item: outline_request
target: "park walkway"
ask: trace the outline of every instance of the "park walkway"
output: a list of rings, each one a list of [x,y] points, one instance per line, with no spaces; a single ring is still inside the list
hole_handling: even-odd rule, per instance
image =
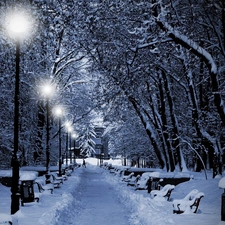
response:
[[[81,179],[79,186],[73,194],[75,199],[73,206],[69,211],[63,213],[68,215],[62,215],[61,217],[63,221],[59,221],[58,225],[65,224],[65,221],[67,224],[78,225],[132,225],[129,221],[130,212],[126,208],[120,201],[115,190],[104,180],[103,170],[97,167],[95,169],[91,166],[88,165],[87,168],[82,168]],[[67,218],[67,221],[64,219]]]

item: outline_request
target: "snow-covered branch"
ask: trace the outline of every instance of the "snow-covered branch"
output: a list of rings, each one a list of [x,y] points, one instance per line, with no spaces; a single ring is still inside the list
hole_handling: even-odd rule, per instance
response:
[[[57,69],[54,75],[57,76],[69,65],[72,63],[82,60],[84,57],[85,56],[82,56],[78,58],[73,58],[67,61],[67,62]]]
[[[219,90],[218,75],[218,69],[214,59],[213,58],[211,54],[202,47],[196,42],[185,35],[180,33],[179,31],[173,28],[170,24],[166,22],[165,15],[163,14],[164,13],[160,13],[155,10],[155,14],[156,22],[163,31],[167,33],[170,38],[172,38],[175,43],[180,45],[194,53],[197,56],[203,60],[206,64],[208,66],[212,82],[212,87],[214,98],[214,102],[223,124],[225,127],[225,109],[224,102],[221,95]],[[163,12],[164,10],[162,4],[161,7],[161,11]]]
[[[167,31],[168,35],[177,43],[180,44],[193,52],[198,56],[202,57],[206,63],[210,68],[210,70],[212,73],[217,74],[217,66],[213,58],[209,52],[208,52],[198,44],[194,41],[190,39],[185,35],[181,34],[178,30],[176,30],[166,22],[161,22],[163,21],[157,20],[158,23],[163,30]]]

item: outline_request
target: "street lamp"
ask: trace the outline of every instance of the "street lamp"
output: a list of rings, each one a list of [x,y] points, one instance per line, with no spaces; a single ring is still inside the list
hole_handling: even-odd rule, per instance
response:
[[[50,83],[46,83],[43,87],[42,85],[42,92],[46,99],[46,174],[49,174],[49,170],[50,156],[50,149],[49,142],[50,138],[49,127],[49,98],[52,96],[53,92],[53,87]]]
[[[69,138],[69,152],[70,160],[70,164],[72,164],[72,156],[71,145],[71,140],[72,142],[71,138],[72,132],[72,127],[70,127],[68,128]]]
[[[68,158],[69,146],[68,142],[69,144],[69,133],[73,132],[72,131],[72,128],[70,124],[71,123],[67,121],[65,124],[66,130],[66,166],[68,166]],[[70,143],[70,147],[71,149],[71,145]]]
[[[9,21],[8,25],[8,29],[15,38],[16,46],[16,61],[15,82],[14,104],[14,147],[11,164],[12,168],[12,176],[11,197],[11,214],[15,214],[19,209],[19,201],[20,197],[19,190],[19,163],[17,153],[18,153],[19,145],[19,98],[20,70],[20,38],[24,35],[27,30],[28,26],[28,23],[26,19],[20,14],[14,14]]]
[[[59,175],[61,178],[62,174],[61,168],[62,166],[62,158],[61,143],[61,117],[63,113],[63,112],[62,108],[58,106],[58,107],[55,108],[55,113],[58,117],[59,121],[59,162],[58,162],[59,164],[58,169],[59,167],[58,171],[59,169]]]
[[[72,137],[74,141],[74,164],[76,161],[76,153],[75,155],[76,151],[76,141],[77,135],[78,134],[74,133],[73,132]]]

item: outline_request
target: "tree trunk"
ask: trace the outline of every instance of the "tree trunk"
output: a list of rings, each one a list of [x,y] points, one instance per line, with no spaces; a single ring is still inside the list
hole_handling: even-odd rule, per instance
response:
[[[168,130],[168,126],[166,116],[167,118],[166,111],[165,100],[163,86],[161,76],[160,74],[159,81],[159,85],[160,103],[160,107],[159,112],[161,116],[162,125],[161,123],[162,129],[161,127],[162,131],[163,140],[165,141],[166,149],[168,153],[169,163],[169,169],[172,173],[175,170],[174,159],[170,144]]]
[[[160,164],[161,168],[164,168],[165,164],[165,163],[162,157],[161,152],[157,144],[156,137],[154,133],[153,134],[152,129],[149,129],[148,124],[144,117],[144,114],[148,117],[145,112],[141,111],[141,109],[139,109],[139,107],[136,101],[133,97],[128,97],[129,100],[132,104],[140,119],[146,130],[148,137],[149,137],[155,152]]]
[[[38,107],[37,124],[38,122],[37,129],[37,136],[35,142],[35,148],[33,158],[34,156],[34,162],[39,161],[40,161],[42,157],[44,152],[42,138],[43,140],[43,132],[45,124],[45,117],[43,109],[43,103],[44,102],[40,101],[38,103]]]
[[[164,84],[165,92],[167,96],[169,109],[171,121],[172,123],[172,132],[171,136],[172,140],[171,145],[174,150],[175,148],[176,155],[175,159],[175,163],[179,165],[180,171],[182,171],[181,154],[180,150],[181,152],[179,145],[180,147],[180,142],[178,136],[179,138],[179,133],[177,125],[176,116],[175,114],[173,101],[171,95],[171,93],[168,80],[166,74],[166,73],[163,69],[162,71],[162,75],[164,82]]]

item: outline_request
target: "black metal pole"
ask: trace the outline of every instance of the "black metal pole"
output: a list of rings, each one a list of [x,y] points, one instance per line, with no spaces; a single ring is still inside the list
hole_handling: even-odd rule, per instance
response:
[[[49,99],[47,96],[46,101],[46,172],[48,175],[49,171],[50,155],[50,149],[49,142],[50,138],[49,129]]]
[[[59,176],[62,176],[61,170],[62,164],[62,158],[61,143],[61,119],[59,115]]]
[[[68,165],[68,130],[66,133],[66,168]]]
[[[76,153],[75,155],[76,151],[76,139],[74,137],[74,165],[76,161]]]
[[[19,75],[20,71],[20,43],[19,39],[17,39],[16,44],[16,66],[15,85],[14,105],[14,149],[12,159],[12,177],[11,196],[11,214],[15,214],[19,209],[19,204],[20,206],[19,199],[20,201],[19,184],[19,163],[17,155],[18,150],[19,146],[19,87],[20,79]]]
[[[71,144],[72,146],[71,141],[71,131],[69,136],[70,150],[70,164],[72,164],[72,155]]]

